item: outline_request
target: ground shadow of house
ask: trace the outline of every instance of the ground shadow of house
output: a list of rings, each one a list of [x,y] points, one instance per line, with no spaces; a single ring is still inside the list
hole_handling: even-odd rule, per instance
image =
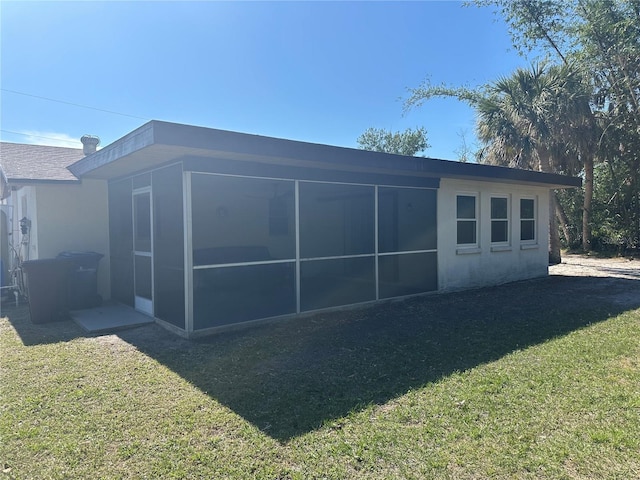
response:
[[[122,332],[121,337],[175,372],[277,440],[286,441],[371,404],[382,404],[411,390],[450,375],[499,358],[511,352],[561,336],[627,310],[640,307],[640,294],[630,297],[628,291],[638,292],[640,281],[625,279],[553,276],[549,278],[459,293],[418,298],[355,311],[327,313],[238,332],[229,332],[191,343],[178,344],[175,338],[166,336],[168,343],[145,336],[145,329]]]
[[[323,313],[221,334],[195,341],[184,340],[155,325],[118,332],[119,337],[167,367],[275,439],[284,442],[373,404],[383,404],[409,391],[452,374],[498,359],[505,355],[571,332],[628,310],[640,307],[640,281],[627,278],[555,276],[477,290],[421,297],[353,310]],[[29,321],[28,308],[4,309],[24,345],[66,342],[85,335],[72,321],[35,325]]]

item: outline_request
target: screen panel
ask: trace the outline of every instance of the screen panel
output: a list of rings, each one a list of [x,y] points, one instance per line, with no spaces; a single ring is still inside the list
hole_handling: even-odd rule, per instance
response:
[[[132,208],[132,186],[131,179],[109,183],[109,226],[111,281],[111,295],[113,299],[130,306],[134,306],[133,263],[133,231]]]
[[[379,294],[380,298],[388,298],[423,293],[437,290],[437,252],[422,253],[379,256]]]
[[[194,265],[212,265],[290,259],[295,259],[295,215],[294,182],[290,181],[233,177],[201,174],[192,174],[192,203],[193,261]]]
[[[310,258],[366,254],[374,254],[375,206],[375,192],[373,186],[300,182],[300,249],[302,258]]]
[[[154,267],[154,315],[157,317],[181,328],[185,328],[184,246],[183,195],[182,165],[175,165],[152,172],[153,189],[154,239],[153,249]]]
[[[194,326],[196,330],[292,313],[296,312],[295,273],[295,262],[200,269],[194,270]]]
[[[379,187],[378,214],[378,230],[379,252],[430,250],[437,248],[437,223],[436,219],[437,203],[435,190],[417,189],[393,187]]]
[[[362,257],[308,261],[302,262],[300,266],[301,270],[300,292],[301,310],[304,311],[375,300],[375,257]]]

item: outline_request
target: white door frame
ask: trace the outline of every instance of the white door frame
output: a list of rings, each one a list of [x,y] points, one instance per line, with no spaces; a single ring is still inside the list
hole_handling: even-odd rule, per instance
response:
[[[154,315],[153,300],[154,283],[153,266],[153,211],[152,192],[151,185],[147,187],[140,188],[132,190],[132,217],[134,237],[133,256],[134,282],[134,308],[142,313],[152,316]],[[149,201],[149,218],[150,244],[149,251],[141,250],[136,250],[135,242],[137,229],[136,201],[136,196],[141,196],[147,194]],[[136,283],[137,276],[142,274],[136,268],[136,257],[145,257],[150,259],[151,263],[150,273],[151,277],[149,280],[151,288],[151,298],[138,295],[136,291]]]

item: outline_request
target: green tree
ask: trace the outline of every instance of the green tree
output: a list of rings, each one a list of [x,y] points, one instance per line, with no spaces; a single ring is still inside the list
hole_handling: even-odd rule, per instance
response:
[[[592,88],[591,106],[594,117],[602,132],[595,145],[590,139],[587,148],[595,151],[599,160],[607,163],[607,176],[599,175],[611,190],[608,195],[625,206],[611,228],[618,231],[628,247],[640,247],[640,154],[640,92],[640,0],[475,0],[478,5],[494,5],[509,25],[514,44],[522,53],[541,49],[566,64],[574,63],[582,68],[582,74]],[[588,242],[589,215],[594,207],[598,211],[608,210],[603,205],[592,207],[590,190],[593,191],[593,165],[586,156],[584,173],[585,183],[583,226],[583,244]],[[596,196],[596,201],[604,201],[605,197]]]
[[[511,76],[500,80],[491,85],[486,96],[479,101],[476,108],[478,113],[477,128],[479,137],[487,146],[484,153],[486,162],[539,170],[548,173],[555,172],[575,174],[580,170],[580,157],[584,160],[591,151],[587,152],[587,143],[584,139],[594,137],[596,130],[590,131],[584,125],[592,125],[589,119],[591,113],[588,102],[589,94],[579,77],[577,71],[568,66],[549,65],[543,64],[534,65],[531,69],[519,69]],[[557,203],[556,195],[553,191],[550,196],[550,261],[556,263],[560,261],[560,239],[558,235],[558,218],[563,225],[565,237],[569,235],[563,212]]]
[[[360,148],[365,150],[411,156],[424,152],[429,147],[426,130],[422,127],[414,130],[409,128],[403,132],[391,132],[383,129],[371,128],[367,129],[363,134],[358,137],[357,142]]]
[[[413,95],[408,102],[409,106],[423,101],[434,96],[451,96],[467,102],[477,110],[477,135],[484,145],[480,151],[479,158],[481,162],[549,172],[576,174],[581,168],[580,159],[586,156],[585,137],[594,138],[597,130],[588,130],[587,126],[594,126],[590,120],[589,93],[576,69],[566,65],[552,65],[541,63],[526,69],[518,69],[511,76],[500,79],[480,89],[433,87],[426,85],[412,91]],[[563,223],[563,230],[568,237],[570,231],[564,223],[565,216],[557,204],[555,192],[550,195],[550,261],[556,263],[560,261],[560,241],[557,218]]]

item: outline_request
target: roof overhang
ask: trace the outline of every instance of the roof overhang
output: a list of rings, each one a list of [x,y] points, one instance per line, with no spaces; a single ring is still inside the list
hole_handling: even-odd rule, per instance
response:
[[[551,188],[580,187],[581,178],[502,167],[418,157],[412,157],[268,137],[158,121],[151,121],[113,143],[71,165],[68,169],[79,178],[113,179],[184,158],[194,158],[246,162],[254,162],[285,166],[400,176],[414,176],[434,178],[447,178],[533,185]]]
[[[53,186],[66,185],[76,185],[81,184],[81,180],[58,180],[36,179],[29,179],[13,178],[7,181],[3,174],[0,179],[0,200],[10,197],[11,191],[14,191],[23,187],[45,185]]]

